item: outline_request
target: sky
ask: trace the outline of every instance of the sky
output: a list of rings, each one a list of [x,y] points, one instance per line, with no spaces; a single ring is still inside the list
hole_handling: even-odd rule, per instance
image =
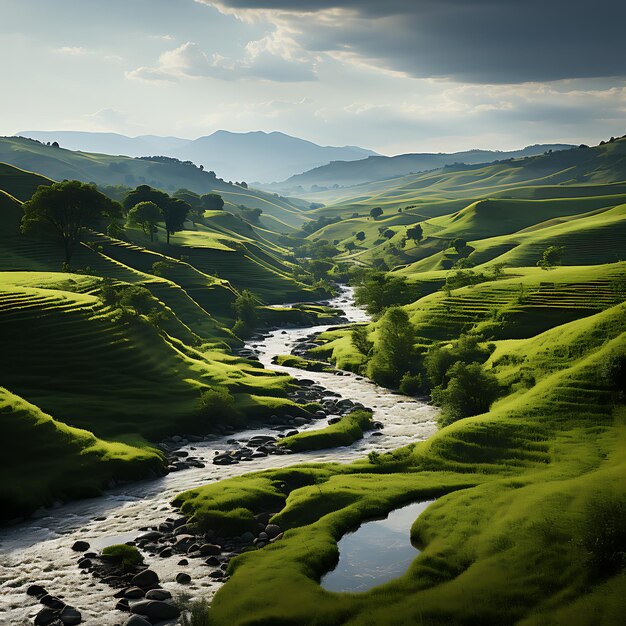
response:
[[[179,0],[0,0],[0,134],[11,135],[23,130],[76,130],[117,132],[129,135],[155,134],[194,138],[222,129],[238,132],[277,130],[325,145],[359,145],[385,154],[482,148],[509,150],[535,143],[598,143],[600,139],[626,134],[626,3],[621,0]]]

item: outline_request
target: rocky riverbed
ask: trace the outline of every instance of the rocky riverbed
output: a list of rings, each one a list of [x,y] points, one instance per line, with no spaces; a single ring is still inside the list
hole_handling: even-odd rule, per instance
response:
[[[435,409],[422,402],[401,396],[347,372],[307,372],[270,364],[276,355],[289,353],[309,336],[324,331],[328,326],[275,330],[250,341],[246,349],[266,366],[286,371],[300,381],[291,397],[302,403],[317,401],[323,408],[311,416],[275,415],[265,427],[233,433],[227,432],[202,438],[181,434],[161,442],[169,458],[170,474],[149,481],[116,486],[101,497],[40,510],[34,518],[0,532],[0,624],[32,624],[44,608],[50,609],[38,623],[59,624],[76,623],[111,626],[129,621],[138,626],[157,619],[153,602],[169,603],[179,594],[210,599],[223,582],[228,561],[242,551],[260,548],[280,538],[280,530],[268,525],[270,511],[259,517],[257,532],[231,539],[196,531],[169,504],[177,493],[209,482],[257,470],[287,466],[299,462],[348,462],[373,450],[382,452],[428,437],[435,429]],[[371,407],[379,427],[351,446],[329,450],[292,454],[276,445],[280,438],[304,429],[322,428],[356,407]],[[128,542],[138,547],[144,559],[144,568],[154,572],[159,581],[144,587],[132,581],[139,571],[103,574],[101,552],[106,546]],[[350,322],[367,321],[365,313],[353,305],[351,291],[347,289],[329,304],[342,309]],[[40,602],[46,595],[57,600],[55,609]],[[81,552],[71,549],[80,541],[89,545]],[[174,616],[162,623],[177,623]]]

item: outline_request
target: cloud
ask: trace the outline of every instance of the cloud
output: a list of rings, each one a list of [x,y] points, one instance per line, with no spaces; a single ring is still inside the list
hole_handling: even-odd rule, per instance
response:
[[[245,46],[243,59],[229,59],[216,52],[210,55],[203,51],[197,43],[189,41],[174,49],[161,54],[156,67],[140,67],[126,73],[126,78],[157,82],[175,82],[184,78],[215,78],[223,80],[236,80],[242,78],[254,78],[278,82],[289,82],[308,81],[316,79],[314,63],[311,59],[292,54],[290,43],[274,35],[250,42]]]
[[[276,0],[195,0],[248,22],[269,22],[280,32],[288,34],[304,54],[326,54],[348,61],[384,68],[418,78],[444,78],[456,81],[486,84],[535,82],[579,78],[626,76],[626,57],[622,26],[626,20],[626,4],[618,0],[597,0],[591,5],[585,0],[441,0]]]
[[[84,56],[90,53],[88,50],[82,47],[74,46],[64,46],[57,49],[56,51],[61,54],[72,56]]]

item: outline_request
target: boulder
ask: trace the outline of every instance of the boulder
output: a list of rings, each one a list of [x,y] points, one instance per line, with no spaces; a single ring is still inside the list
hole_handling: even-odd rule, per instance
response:
[[[159,583],[159,577],[153,570],[147,569],[140,572],[134,576],[131,580],[132,585],[137,587],[146,588]]]
[[[132,613],[144,616],[151,622],[156,622],[178,618],[180,614],[179,609],[174,605],[164,601],[152,600],[143,600],[132,605],[131,610]]]
[[[145,596],[147,600],[157,600],[162,601],[167,600],[172,598],[172,594],[168,591],[163,589],[152,589],[147,592]]]
[[[82,619],[81,613],[76,609],[74,607],[66,606],[62,611],[59,617],[62,623],[66,626],[75,626],[81,623]]]
[[[151,626],[151,623],[142,617],[138,615],[133,615],[124,622],[124,626]]]
[[[38,612],[35,618],[34,622],[35,626],[47,626],[53,623],[57,618],[57,612],[47,606]]]
[[[214,544],[206,543],[199,547],[199,551],[201,556],[209,556],[216,555],[220,554],[222,550],[221,546]]]
[[[115,607],[116,611],[117,610],[128,612],[130,611],[129,601],[127,599],[123,598],[118,601]]]
[[[265,532],[267,536],[271,539],[275,538],[278,535],[282,532],[281,528],[278,525],[274,524],[268,524],[265,529]]]
[[[188,573],[180,572],[176,575],[175,579],[177,583],[182,584],[187,584],[191,582],[191,577]]]
[[[62,600],[49,594],[45,594],[47,595],[42,596],[39,600],[43,605],[52,609],[57,610],[64,608],[65,604]]]
[[[124,597],[128,599],[138,599],[144,597],[145,593],[141,588],[134,586],[136,587],[130,587],[124,590]]]
[[[34,584],[29,586],[26,592],[28,596],[40,597],[48,594],[45,589],[45,588],[40,585]]]
[[[72,546],[72,550],[80,552],[84,552],[88,550],[90,546],[89,542],[79,540],[75,542]]]

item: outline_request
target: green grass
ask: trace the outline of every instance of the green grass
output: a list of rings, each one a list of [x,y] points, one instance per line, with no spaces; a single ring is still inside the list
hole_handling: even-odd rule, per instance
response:
[[[102,555],[122,564],[123,568],[130,569],[143,564],[143,558],[140,552],[135,546],[131,546],[124,544],[117,544],[105,547],[102,551]]]
[[[311,450],[316,450],[341,446],[347,446],[364,437],[363,432],[372,428],[372,413],[364,410],[356,410],[344,416],[337,422],[322,429],[302,432],[280,440],[279,444],[295,452]]]
[[[306,359],[295,355],[277,355],[273,361],[275,364],[287,367],[295,368],[307,371],[312,371],[333,372],[334,368],[323,362]]]
[[[55,420],[36,406],[3,388],[0,388],[0,417],[6,444],[0,464],[0,498],[3,504],[0,519],[5,520],[28,514],[42,505],[50,505],[56,500],[95,496],[112,480],[142,478],[163,470],[161,453],[144,443],[138,446],[98,438],[88,431],[74,428]]]
[[[349,465],[309,465],[254,474],[211,485],[181,495],[176,501],[185,513],[201,517],[206,508],[219,513],[226,492],[229,503],[252,512],[281,510],[271,519],[287,532],[282,540],[261,550],[240,556],[230,564],[231,579],[216,595],[209,613],[213,624],[377,624],[381,623],[476,624],[525,623],[614,624],[621,613],[626,582],[620,572],[594,570],[589,563],[603,555],[593,548],[608,514],[592,502],[626,500],[626,462],[622,453],[626,442],[626,411],[613,407],[601,367],[611,353],[626,349],[622,306],[560,327],[560,343],[572,349],[572,355],[547,369],[541,365],[541,345],[553,345],[549,332],[517,343],[501,342],[493,356],[494,363],[516,345],[518,354],[532,355],[524,365],[532,369],[537,383],[522,392],[514,388],[486,414],[454,423],[423,443]],[[411,528],[411,538],[422,550],[405,575],[369,592],[337,594],[323,590],[316,581],[337,559],[336,540],[362,520],[386,512],[408,501],[429,499],[439,496]],[[511,371],[495,369],[504,384],[511,379]],[[275,492],[278,484],[286,497]]]

